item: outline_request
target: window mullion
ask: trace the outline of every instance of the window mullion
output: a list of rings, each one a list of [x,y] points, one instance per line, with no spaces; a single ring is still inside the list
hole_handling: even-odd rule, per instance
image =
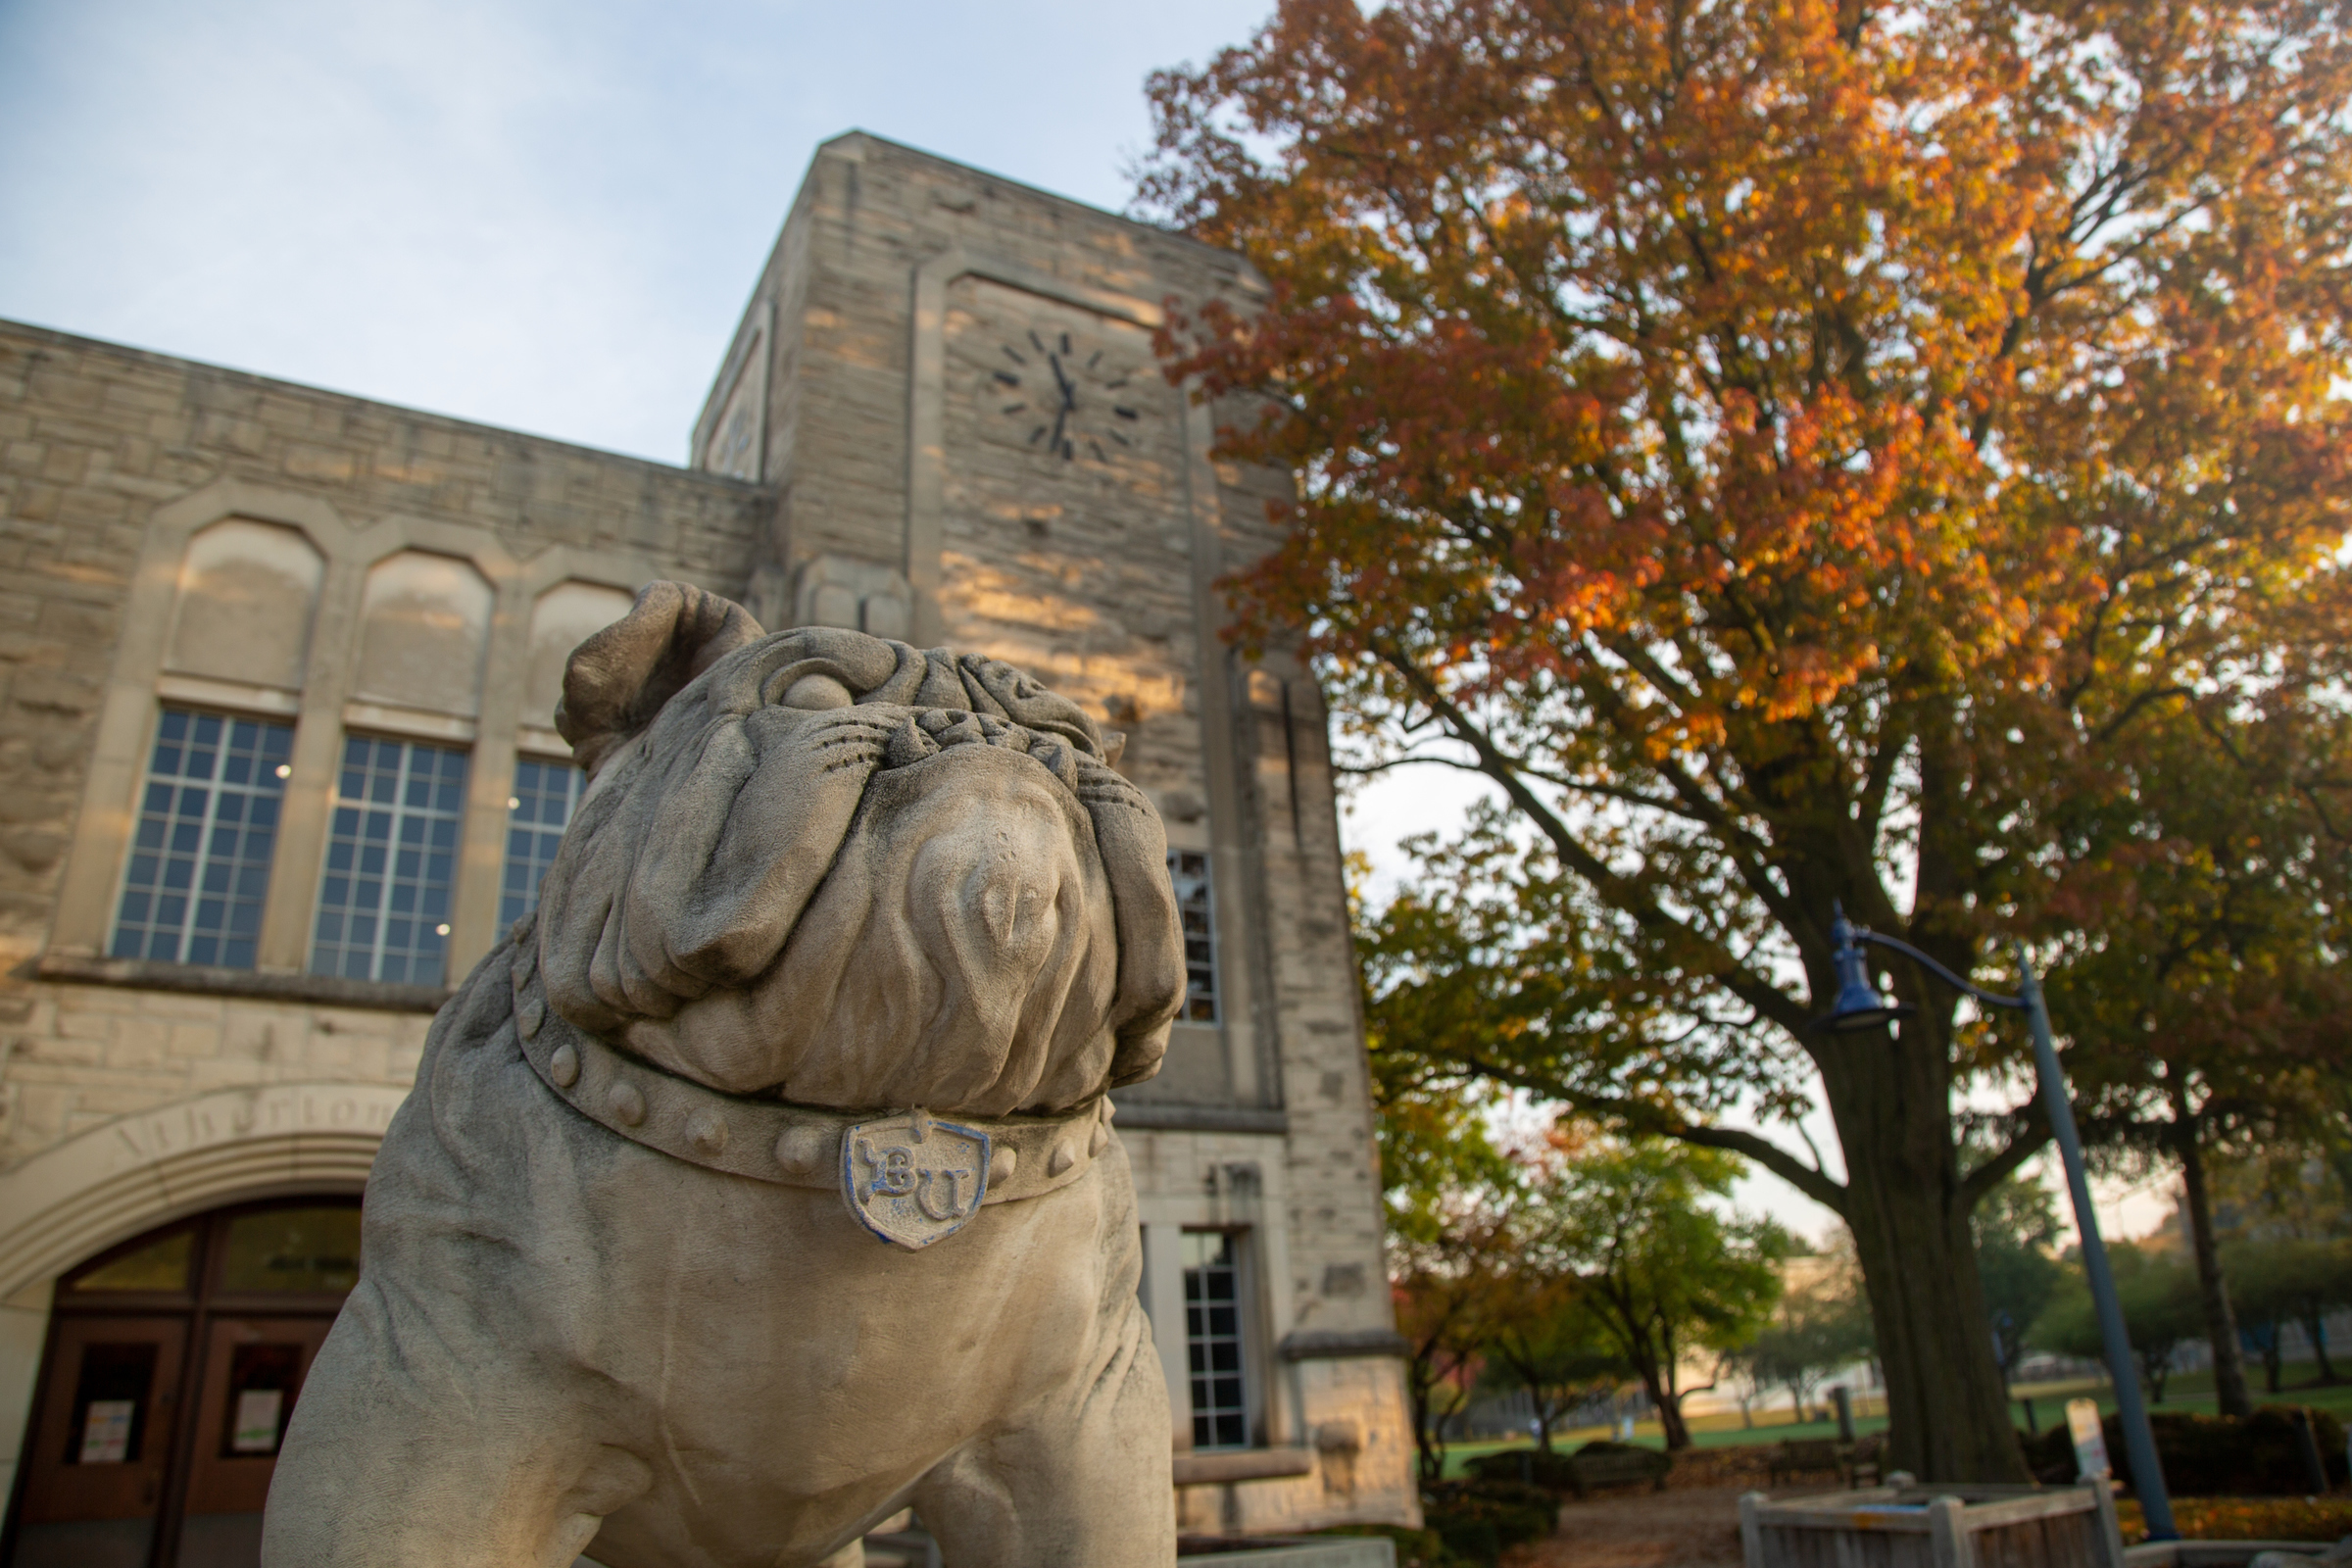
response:
[[[223,779],[228,767],[229,750],[234,738],[233,720],[223,719],[220,724],[220,742],[214,750],[205,808],[201,818],[188,901],[174,951],[174,961],[185,961],[196,931],[206,876],[210,868]]]
[[[371,979],[381,980],[400,867],[400,850],[404,835],[406,808],[412,776],[419,750],[415,744],[401,744],[399,758],[392,795],[385,848],[384,873],[380,884],[368,974]]]

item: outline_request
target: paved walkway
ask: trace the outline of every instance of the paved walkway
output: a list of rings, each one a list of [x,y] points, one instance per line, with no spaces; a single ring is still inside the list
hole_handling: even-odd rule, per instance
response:
[[[1511,1568],[1739,1568],[1741,1558],[1738,1527],[1738,1499],[1746,1486],[1673,1489],[1665,1493],[1618,1492],[1563,1505],[1559,1531],[1552,1540],[1517,1549],[1505,1559]]]
[[[1519,1548],[1506,1556],[1507,1568],[1741,1568],[1738,1500],[1744,1492],[1766,1490],[1766,1451],[1758,1446],[1704,1449],[1684,1455],[1665,1493],[1620,1489],[1562,1505],[1558,1533],[1549,1541]],[[1828,1489],[1818,1478],[1813,1485],[1784,1487],[1775,1494],[1788,1495]]]

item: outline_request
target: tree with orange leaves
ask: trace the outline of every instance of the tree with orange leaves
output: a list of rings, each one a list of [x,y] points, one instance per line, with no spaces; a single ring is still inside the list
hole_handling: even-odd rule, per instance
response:
[[[1473,979],[1404,962],[1395,984],[1434,988],[1426,1021],[1449,1058],[1623,1127],[1744,1152],[1839,1213],[1853,1232],[1889,1387],[1894,1465],[1936,1479],[2022,1480],[1970,1245],[1969,1209],[2046,1137],[2023,1093],[1998,1152],[1965,1164],[1954,1096],[2015,1063],[2016,1041],[1958,1019],[1951,997],[1900,965],[1901,1038],[1810,1031],[1830,985],[1832,903],[1964,972],[1997,970],[2008,938],[2064,944],[2098,916],[2068,893],[2097,884],[2057,806],[2153,787],[2143,738],[2184,715],[2221,734],[2328,700],[2342,678],[2346,336],[2352,20],[2346,4],[1949,0],[1397,0],[1367,17],[1348,0],[1289,0],[1253,41],[1152,81],[1157,132],[1139,202],[1204,239],[1249,253],[1272,285],[1264,311],[1173,318],[1162,335],[1172,373],[1263,417],[1223,430],[1224,451],[1300,473],[1283,548],[1231,584],[1245,641],[1298,640],[1334,681],[1362,767],[1431,760],[1485,773],[1502,805],[1452,856],[1467,880],[1422,898],[1424,952],[1454,948]],[[1843,1178],[1773,1137],[1721,1124],[1734,1102],[1785,1110],[1816,1080],[1841,1143]]]

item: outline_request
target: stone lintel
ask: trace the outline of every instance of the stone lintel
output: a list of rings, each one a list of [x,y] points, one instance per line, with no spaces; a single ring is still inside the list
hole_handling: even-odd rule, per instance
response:
[[[442,987],[389,983],[306,974],[268,973],[223,967],[171,963],[154,960],[103,958],[51,952],[41,956],[34,973],[43,980],[225,996],[235,996],[391,1011],[431,1013],[437,1011],[451,993]]]
[[[1229,1484],[1236,1482],[1310,1475],[1315,1467],[1312,1453],[1304,1447],[1274,1447],[1258,1449],[1209,1452],[1179,1452],[1173,1456],[1174,1483],[1178,1486]]]
[[[1118,1125],[1129,1129],[1162,1131],[1196,1131],[1284,1135],[1290,1130],[1287,1112],[1278,1108],[1203,1105],[1126,1101],[1113,1094]]]
[[[1277,1349],[1285,1361],[1410,1356],[1410,1346],[1401,1334],[1386,1329],[1357,1330],[1297,1330],[1283,1339]]]

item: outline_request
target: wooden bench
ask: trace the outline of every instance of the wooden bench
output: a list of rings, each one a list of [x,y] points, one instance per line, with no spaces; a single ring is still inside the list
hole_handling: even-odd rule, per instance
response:
[[[1666,1453],[1642,1449],[1618,1449],[1610,1451],[1573,1454],[1568,1459],[1570,1481],[1578,1497],[1588,1496],[1592,1488],[1649,1483],[1653,1491],[1663,1492],[1674,1460]]]
[[[2124,1549],[2111,1494],[2105,1485],[2066,1487],[1962,1486],[1939,1483],[1927,1487],[1905,1484],[1774,1501],[1755,1492],[1740,1498],[1743,1568],[1832,1568],[1865,1562],[1891,1568],[1967,1568],[1970,1564],[1998,1563],[2014,1568],[2142,1568]],[[2183,1554],[2170,1568],[2186,1568],[2191,1560]]]

